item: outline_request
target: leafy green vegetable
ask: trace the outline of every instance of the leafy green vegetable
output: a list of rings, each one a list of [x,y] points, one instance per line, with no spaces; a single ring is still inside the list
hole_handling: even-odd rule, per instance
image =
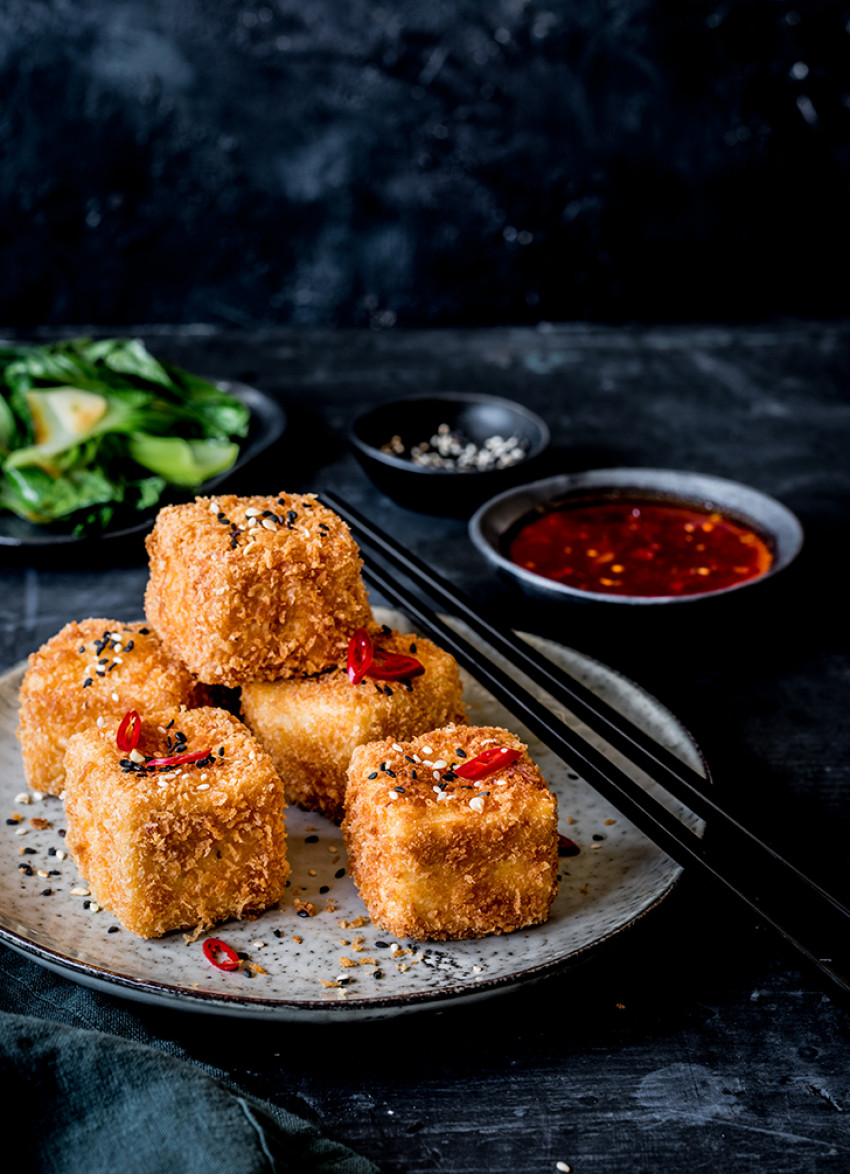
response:
[[[44,346],[0,347],[0,507],[38,524],[70,519],[85,529],[107,525],[118,507],[142,510],[155,505],[168,484],[189,490],[231,467],[239,454],[238,440],[247,435],[250,413],[241,402],[205,380],[155,358],[139,340],[99,340],[77,339]]]

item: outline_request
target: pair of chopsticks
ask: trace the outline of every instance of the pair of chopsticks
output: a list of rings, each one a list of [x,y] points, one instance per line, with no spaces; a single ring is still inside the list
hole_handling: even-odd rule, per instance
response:
[[[506,631],[489,621],[472,601],[410,551],[401,546],[330,491],[322,495],[330,507],[347,522],[364,553],[366,579],[464,667],[525,726],[669,856],[684,867],[696,867],[744,903],[844,994],[850,994],[850,910],[728,813],[707,788],[705,778],[585,686],[568,675],[512,631]],[[709,843],[644,788],[623,765],[623,758],[706,823],[710,833]],[[554,704],[565,706],[580,724],[597,736],[592,740],[556,717],[550,704],[531,693],[513,674],[514,669],[545,692]],[[481,643],[473,644],[441,618],[435,607],[461,621]],[[487,647],[511,666],[511,674],[488,657]]]

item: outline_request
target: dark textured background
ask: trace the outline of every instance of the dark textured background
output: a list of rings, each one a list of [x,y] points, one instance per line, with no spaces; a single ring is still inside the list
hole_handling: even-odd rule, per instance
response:
[[[35,0],[0,4],[0,323],[22,327],[71,323],[208,322],[224,324],[405,325],[594,320],[760,319],[778,315],[835,317],[847,312],[850,8],[833,2],[739,2],[472,0],[385,3],[353,0]]]

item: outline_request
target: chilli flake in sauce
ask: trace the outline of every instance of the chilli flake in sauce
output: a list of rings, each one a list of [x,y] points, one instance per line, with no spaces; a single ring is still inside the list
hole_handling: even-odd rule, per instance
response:
[[[587,502],[557,506],[520,525],[509,543],[508,556],[517,566],[570,587],[589,592],[648,597],[683,596],[727,588],[765,574],[773,559],[768,545],[752,529],[719,513],[681,503],[631,500]]]

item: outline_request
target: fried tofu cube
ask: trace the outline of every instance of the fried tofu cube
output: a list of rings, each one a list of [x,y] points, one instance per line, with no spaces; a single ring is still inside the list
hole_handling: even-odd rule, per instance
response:
[[[520,739],[498,727],[447,726],[398,745],[389,739],[359,747],[352,755],[343,832],[349,855],[349,871],[373,921],[398,938],[448,940],[504,933],[545,921],[558,888],[557,801]],[[501,747],[520,752],[518,758],[475,782],[454,772],[484,752]]]
[[[19,726],[17,730],[28,786],[39,792],[61,796],[65,780],[64,758],[69,737],[101,721],[114,725],[127,711],[190,707],[205,703],[206,693],[183,663],[167,649],[156,633],[143,623],[125,624],[115,620],[94,618],[70,623],[30,656],[20,692]]]
[[[427,639],[375,626],[370,629],[374,644],[389,653],[416,657],[425,671],[418,675],[398,680],[378,680],[367,676],[356,686],[349,681],[345,665],[334,667],[332,671],[271,682],[254,682],[241,686],[242,717],[272,758],[285,784],[288,800],[308,810],[320,812],[335,822],[342,820],[350,759],[357,746],[391,736],[396,742],[437,726],[466,721],[460,676],[456,660]]]
[[[247,680],[271,680],[301,672],[314,672],[341,661],[353,630],[371,620],[359,551],[345,523],[314,497],[282,493],[272,497],[222,495],[162,509],[147,540],[150,570],[145,602],[147,618],[202,682],[234,687]]]
[[[99,903],[113,911],[125,928],[142,938],[153,938],[179,928],[204,928],[226,919],[251,915],[276,903],[283,894],[288,875],[283,786],[268,756],[238,719],[221,709],[204,708],[142,716],[142,737],[136,750],[121,752],[116,743],[116,723],[75,734],[66,754],[66,845]],[[200,761],[148,767],[145,760],[179,757],[208,751]]]

